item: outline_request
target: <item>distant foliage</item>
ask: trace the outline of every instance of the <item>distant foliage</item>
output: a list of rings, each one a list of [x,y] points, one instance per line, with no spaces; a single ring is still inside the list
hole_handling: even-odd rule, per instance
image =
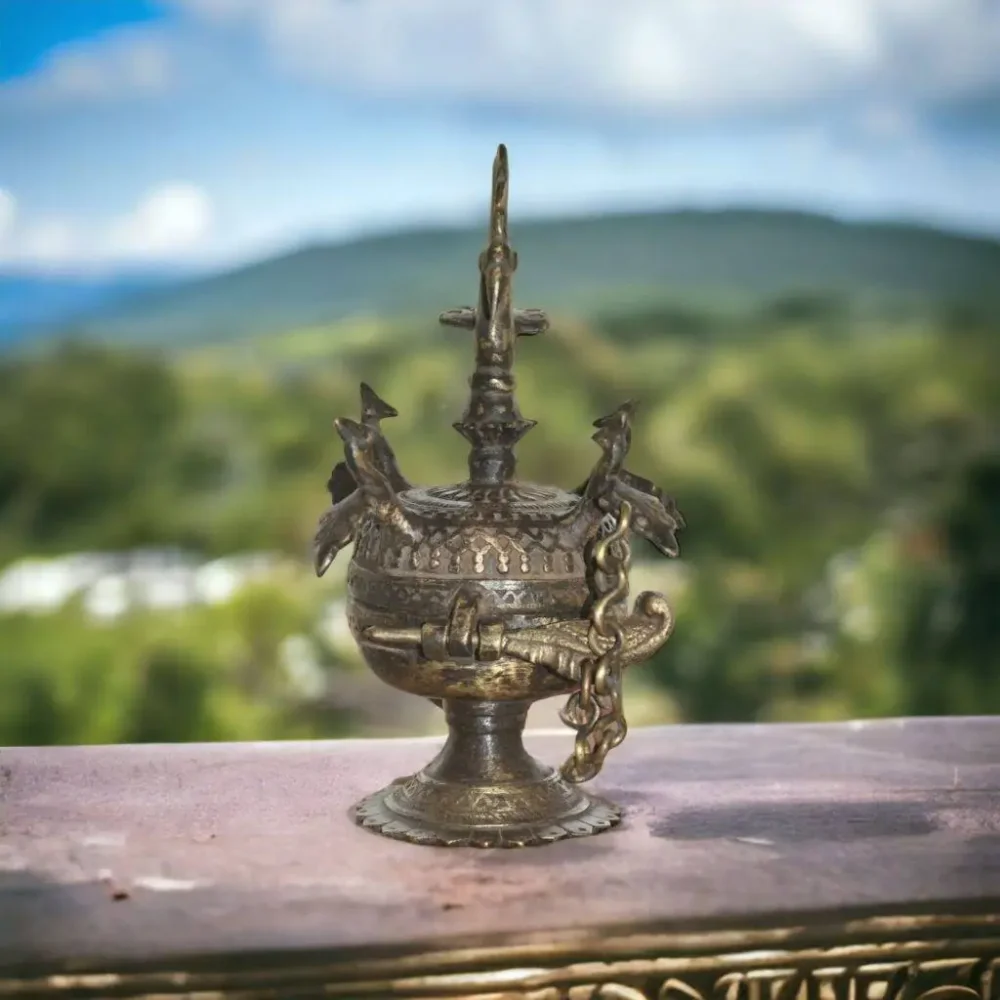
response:
[[[57,548],[77,544],[132,544],[155,529],[157,496],[170,474],[170,464],[182,411],[181,393],[173,373],[156,361],[127,353],[111,354],[98,348],[69,344],[38,361],[12,361],[0,367],[0,539],[8,554],[20,548]]]
[[[333,671],[358,668],[352,659],[338,658],[314,633],[319,594],[306,592],[299,581],[283,579],[270,586],[254,586],[222,607],[136,612],[114,622],[94,622],[73,606],[51,615],[21,614],[0,617],[0,646],[4,650],[0,677],[0,745],[237,740],[349,735],[353,730],[346,712],[313,688],[304,688],[290,655],[295,638],[306,645],[320,666]]]
[[[826,719],[886,714],[1000,712],[1000,330],[983,314],[866,311],[846,302],[808,295],[725,315],[637,306],[633,314],[604,312],[591,323],[558,315],[549,334],[519,343],[519,393],[523,413],[540,422],[520,448],[523,476],[573,487],[597,456],[590,422],[626,398],[639,398],[630,468],[673,493],[687,518],[679,566],[637,550],[637,568],[672,597],[679,619],[675,636],[645,672],[667,691],[677,716],[686,720]],[[304,563],[317,517],[328,502],[322,486],[339,452],[330,419],[357,411],[357,383],[367,379],[401,414],[385,426],[405,472],[420,482],[451,482],[465,475],[465,444],[449,427],[463,407],[473,344],[463,332],[361,321],[194,352],[172,360],[70,344],[40,358],[9,360],[0,369],[0,561],[38,553],[170,544],[210,555],[248,550],[276,549]],[[297,692],[282,666],[286,637],[315,635],[321,585],[311,580],[257,591],[221,608],[133,615],[113,624],[96,624],[72,608],[48,616],[0,615],[0,743],[251,738],[352,732],[356,723],[333,703]],[[346,671],[346,661],[328,652],[319,658],[327,671]]]

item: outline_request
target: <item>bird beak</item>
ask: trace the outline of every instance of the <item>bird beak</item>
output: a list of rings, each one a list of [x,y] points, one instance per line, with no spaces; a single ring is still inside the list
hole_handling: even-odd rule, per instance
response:
[[[336,418],[333,423],[334,427],[338,434],[345,443],[350,443],[358,439],[360,427],[356,422],[348,418]]]

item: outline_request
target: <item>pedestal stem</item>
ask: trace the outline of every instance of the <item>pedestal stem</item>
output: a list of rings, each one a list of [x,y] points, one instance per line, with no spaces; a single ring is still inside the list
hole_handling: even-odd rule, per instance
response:
[[[450,734],[440,753],[425,769],[426,775],[441,781],[486,785],[539,781],[552,773],[551,769],[534,760],[526,751],[523,742],[523,734],[530,702],[495,702],[468,700],[451,700],[444,705]]]
[[[614,827],[621,819],[620,809],[563,780],[553,769],[533,759],[523,747],[523,732],[530,702],[494,702],[455,699],[444,705],[450,733],[439,755],[421,771],[397,781],[359,803],[354,814],[357,822],[390,837],[423,844],[487,847],[514,847],[594,834]]]

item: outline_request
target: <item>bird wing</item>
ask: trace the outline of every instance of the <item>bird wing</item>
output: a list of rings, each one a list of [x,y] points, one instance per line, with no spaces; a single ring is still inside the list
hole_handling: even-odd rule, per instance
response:
[[[613,492],[618,501],[627,500],[633,508],[632,523],[632,530],[652,544],[664,555],[677,556],[679,551],[675,533],[681,525],[680,520],[659,497],[646,493],[618,480],[614,485]]]
[[[332,506],[321,516],[314,539],[313,548],[315,569],[318,576],[322,576],[333,562],[337,554],[354,539],[360,518],[367,506],[365,498],[360,490],[355,489],[350,495]]]
[[[623,483],[632,488],[661,500],[663,500],[663,493],[661,489],[650,480],[635,474],[623,468],[619,473],[619,477]]]
[[[345,499],[357,489],[357,481],[345,461],[340,461],[334,467],[327,485],[333,504],[336,504]]]
[[[410,489],[411,485],[401,472],[394,452],[385,437],[379,432],[376,442],[375,456],[380,470],[388,480],[393,489],[398,493]]]

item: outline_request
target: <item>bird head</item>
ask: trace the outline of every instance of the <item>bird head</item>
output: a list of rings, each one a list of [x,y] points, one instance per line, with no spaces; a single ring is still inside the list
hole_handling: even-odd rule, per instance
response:
[[[362,423],[377,425],[380,420],[398,416],[398,411],[379,397],[367,383],[362,382],[360,386],[361,404],[361,415]]]

